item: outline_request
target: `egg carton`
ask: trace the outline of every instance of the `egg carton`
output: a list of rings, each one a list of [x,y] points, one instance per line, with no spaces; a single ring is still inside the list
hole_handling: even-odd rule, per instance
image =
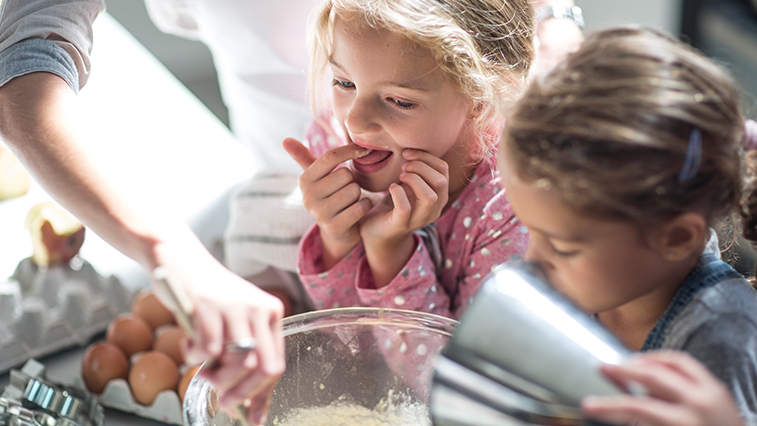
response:
[[[177,392],[170,390],[164,390],[157,395],[155,400],[151,405],[147,406],[138,403],[134,398],[129,385],[126,380],[118,378],[110,381],[101,394],[95,396],[99,403],[103,406],[135,414],[141,417],[157,420],[166,423],[178,425],[183,425],[182,405]],[[85,385],[81,377],[77,376],[75,380],[75,385],[84,389]]]
[[[71,346],[84,346],[94,335],[103,331],[116,316],[129,310],[134,293],[122,285],[115,276],[103,277],[85,260],[75,257],[71,262],[40,269],[30,257],[22,260],[11,277],[4,282],[0,279],[0,373],[23,363],[30,358],[41,357]]]

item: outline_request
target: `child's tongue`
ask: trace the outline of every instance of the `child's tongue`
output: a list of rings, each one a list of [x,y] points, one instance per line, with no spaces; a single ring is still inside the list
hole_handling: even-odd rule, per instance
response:
[[[353,162],[364,165],[369,165],[378,163],[384,160],[389,157],[392,153],[391,151],[373,150],[372,152],[362,157],[353,159]]]

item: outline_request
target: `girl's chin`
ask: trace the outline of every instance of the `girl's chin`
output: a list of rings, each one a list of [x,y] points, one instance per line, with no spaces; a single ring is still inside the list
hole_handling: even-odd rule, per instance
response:
[[[385,185],[378,185],[370,183],[366,183],[358,182],[361,188],[366,191],[376,193],[380,193],[388,190],[389,186],[389,184]]]
[[[350,168],[356,181],[363,190],[367,191],[380,193],[388,190],[389,186],[393,183],[399,183],[399,176],[402,171],[395,167],[388,167],[376,173],[369,173],[371,174],[362,173],[351,166]]]
[[[389,186],[394,182],[398,182],[398,180],[389,181],[381,182],[375,179],[368,178],[364,176],[357,176],[356,181],[362,189],[366,191],[380,193],[388,190]]]

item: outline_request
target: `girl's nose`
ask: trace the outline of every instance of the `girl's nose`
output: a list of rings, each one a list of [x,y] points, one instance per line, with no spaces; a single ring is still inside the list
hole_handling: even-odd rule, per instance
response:
[[[356,97],[350,106],[345,119],[345,125],[350,133],[357,134],[376,132],[379,127],[376,120],[377,116],[377,109],[370,100]]]
[[[548,272],[555,268],[553,266],[549,261],[542,253],[537,244],[534,243],[533,237],[523,257],[524,261],[536,264],[540,267],[543,271]]]

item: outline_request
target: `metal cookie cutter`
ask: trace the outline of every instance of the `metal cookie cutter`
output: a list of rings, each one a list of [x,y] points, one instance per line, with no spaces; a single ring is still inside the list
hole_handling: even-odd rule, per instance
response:
[[[45,366],[32,358],[19,370],[10,370],[10,383],[0,395],[0,426],[105,426],[104,411],[102,407],[89,392],[81,389],[54,384],[45,379]]]

